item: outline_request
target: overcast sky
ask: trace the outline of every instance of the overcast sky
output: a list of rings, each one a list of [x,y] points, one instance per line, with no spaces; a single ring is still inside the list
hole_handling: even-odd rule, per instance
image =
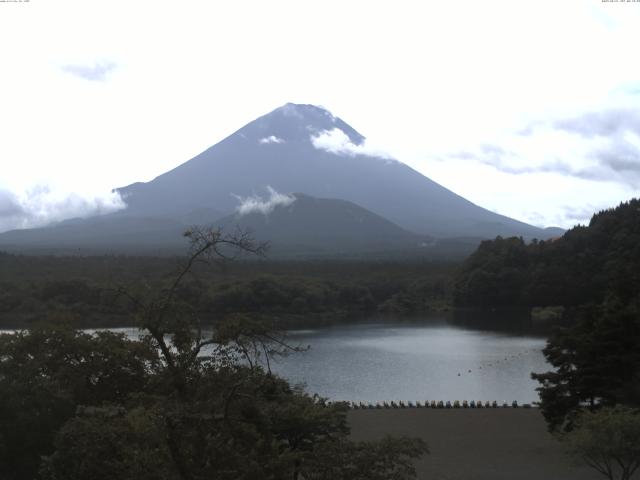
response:
[[[461,1],[232,1],[116,1],[0,0],[0,230],[119,208],[121,201],[110,193],[111,188],[151,179],[194,156],[252,120],[287,102],[322,105],[367,137],[367,144],[390,154],[457,193],[486,208],[536,225],[568,227],[588,220],[594,211],[640,195],[640,3],[593,0]]]

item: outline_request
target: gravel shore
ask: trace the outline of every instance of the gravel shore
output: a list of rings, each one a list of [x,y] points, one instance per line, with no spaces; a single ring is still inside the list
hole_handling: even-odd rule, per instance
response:
[[[352,437],[357,440],[369,440],[379,438],[385,435],[422,437],[428,444],[430,452],[417,462],[418,478],[428,480],[597,480],[602,476],[589,468],[576,463],[563,452],[562,446],[547,432],[544,420],[539,410],[503,408],[493,409],[412,409],[354,410],[349,412],[348,417],[352,430]]]

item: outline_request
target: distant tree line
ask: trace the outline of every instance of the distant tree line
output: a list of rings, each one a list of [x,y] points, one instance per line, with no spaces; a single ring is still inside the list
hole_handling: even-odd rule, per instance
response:
[[[451,274],[456,264],[420,263],[332,263],[239,262],[223,266],[216,271],[194,268],[194,274],[183,282],[176,294],[193,306],[203,317],[214,318],[233,313],[249,313],[282,320],[285,324],[333,322],[381,313],[408,315],[448,308],[451,297]],[[175,269],[174,261],[161,258],[93,257],[27,257],[4,254],[0,258],[0,328],[26,326],[53,313],[64,314],[80,327],[122,326],[131,321],[131,305],[115,294],[120,285],[141,293],[161,285]]]

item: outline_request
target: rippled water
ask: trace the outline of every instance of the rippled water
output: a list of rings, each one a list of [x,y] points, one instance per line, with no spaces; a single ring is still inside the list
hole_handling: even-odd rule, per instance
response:
[[[542,338],[472,330],[443,324],[408,324],[397,323],[341,326],[307,331],[290,331],[290,341],[312,346],[308,351],[279,360],[272,369],[295,383],[305,383],[308,390],[333,399],[372,402],[388,400],[446,400],[463,399],[529,402],[537,401],[536,383],[530,377],[530,373],[546,371],[550,369],[541,352],[545,342]]]
[[[272,370],[294,383],[304,383],[309,391],[331,399],[370,402],[390,400],[420,401],[429,400],[487,400],[529,402],[538,401],[537,383],[530,379],[530,373],[550,370],[541,352],[545,343],[544,338],[476,330],[442,323],[424,322],[406,322],[355,324],[289,332],[289,342],[295,345],[310,346],[309,350],[272,361]],[[115,329],[135,338],[138,334],[136,329]]]

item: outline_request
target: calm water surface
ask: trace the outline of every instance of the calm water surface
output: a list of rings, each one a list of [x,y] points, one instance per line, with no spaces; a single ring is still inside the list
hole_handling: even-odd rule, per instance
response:
[[[541,352],[545,342],[544,338],[469,329],[441,322],[435,324],[431,321],[419,322],[414,321],[344,325],[307,330],[296,330],[288,332],[288,340],[292,345],[310,346],[309,350],[272,361],[272,370],[292,382],[305,384],[308,391],[331,399],[370,402],[390,400],[420,401],[429,400],[487,400],[529,402],[538,401],[537,383],[530,379],[531,372],[543,372],[550,369]],[[137,329],[114,329],[136,338]]]

